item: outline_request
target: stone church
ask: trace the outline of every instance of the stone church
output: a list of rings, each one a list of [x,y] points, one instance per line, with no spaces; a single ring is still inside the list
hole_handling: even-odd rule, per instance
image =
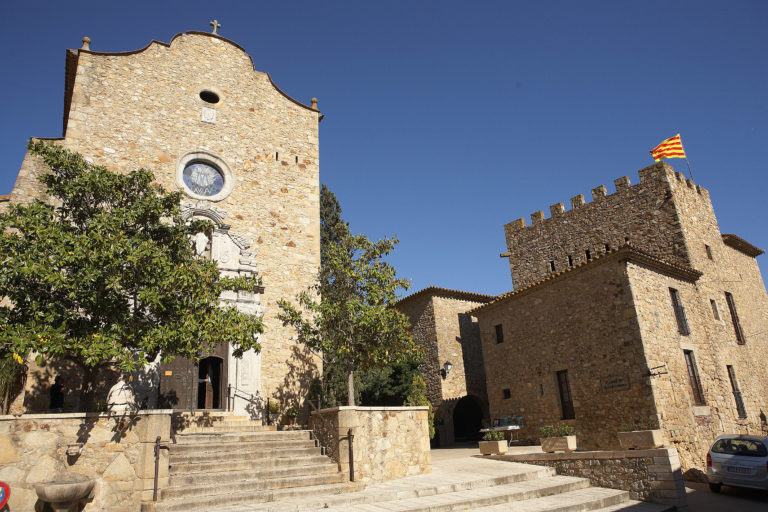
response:
[[[256,293],[231,293],[221,298],[243,311],[264,316],[265,331],[259,340],[263,350],[234,359],[229,346],[221,346],[212,354],[204,354],[199,364],[179,359],[170,364],[156,364],[135,379],[140,398],[148,407],[225,409],[230,385],[234,395],[234,409],[258,414],[256,403],[268,397],[293,405],[304,396],[311,378],[319,374],[321,361],[294,342],[292,332],[276,319],[278,299],[290,299],[315,283],[320,261],[319,226],[319,123],[323,117],[314,98],[308,106],[281,91],[267,73],[256,71],[252,59],[240,46],[216,33],[192,31],[175,35],[169,43],[152,41],[142,49],[120,52],[92,50],[87,36],[81,48],[67,51],[65,63],[63,132],[60,138],[47,139],[110,169],[125,172],[142,167],[153,170],[157,181],[168,190],[182,189],[184,217],[209,219],[217,226],[210,239],[203,235],[193,241],[197,254],[217,261],[222,272],[231,275],[260,275],[264,287]],[[37,176],[46,171],[40,159],[27,154],[8,200],[18,203],[45,196]],[[46,387],[56,373],[31,363],[27,389]],[[46,406],[29,398],[25,408],[28,412],[42,412]]]

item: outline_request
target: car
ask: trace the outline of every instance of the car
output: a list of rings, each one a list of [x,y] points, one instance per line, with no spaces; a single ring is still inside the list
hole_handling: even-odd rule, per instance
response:
[[[712,445],[706,457],[707,476],[710,489],[714,492],[719,492],[722,485],[768,490],[768,437],[732,434],[719,436]]]

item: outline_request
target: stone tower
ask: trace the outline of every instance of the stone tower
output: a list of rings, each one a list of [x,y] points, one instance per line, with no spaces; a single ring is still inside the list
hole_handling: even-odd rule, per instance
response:
[[[84,38],[82,48],[66,52],[65,96],[62,138],[52,140],[96,163],[119,172],[143,167],[154,171],[157,182],[169,190],[182,189],[185,216],[208,218],[218,227],[210,239],[194,241],[200,255],[215,259],[225,274],[260,274],[264,285],[260,293],[225,296],[222,300],[235,303],[241,310],[264,315],[265,332],[261,338],[262,353],[248,353],[241,359],[232,358],[230,347],[223,346],[199,368],[188,362],[177,361],[170,367],[159,367],[161,404],[182,407],[197,406],[197,373],[214,369],[219,375],[215,408],[224,408],[227,384],[240,389],[243,395],[253,394],[293,403],[319,369],[319,359],[306,353],[292,339],[292,332],[276,320],[278,298],[291,298],[315,283],[320,260],[319,237],[319,205],[318,124],[322,117],[314,101],[308,106],[288,96],[275,85],[268,74],[254,70],[252,59],[239,45],[218,35],[199,31],[175,35],[168,44],[154,40],[140,50],[113,53],[90,50],[90,39]],[[37,177],[44,169],[37,157],[26,155],[9,201],[23,202],[35,197],[45,199]],[[148,391],[150,405],[155,402],[157,378]],[[162,393],[172,390],[176,401],[162,403]],[[246,408],[246,401],[235,401],[235,409]]]

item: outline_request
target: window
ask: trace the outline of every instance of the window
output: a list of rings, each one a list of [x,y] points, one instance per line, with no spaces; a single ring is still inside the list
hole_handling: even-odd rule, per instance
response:
[[[176,169],[176,185],[183,190],[186,195],[194,199],[210,201],[220,201],[226,198],[232,191],[235,184],[235,180],[230,169],[224,160],[206,151],[198,150],[186,153],[179,159]]]
[[[510,399],[511,397],[511,390],[508,388],[504,389],[503,390],[503,398],[506,399]]]
[[[611,249],[609,244],[605,244],[605,248],[606,252],[609,252]]]
[[[590,260],[592,259],[591,255],[590,250],[587,249],[585,252],[586,258],[586,260]]]
[[[503,335],[503,329],[501,324],[499,324],[495,326],[495,330],[496,342],[498,344],[503,343],[504,340]]]
[[[187,188],[197,195],[207,197],[214,196],[221,192],[224,187],[224,177],[222,173],[219,169],[207,162],[203,161],[193,161],[186,165],[183,171],[183,181]]]
[[[720,320],[720,317],[716,301],[714,299],[710,299],[713,315],[716,320]]]
[[[738,382],[735,375],[735,371],[731,365],[726,366],[729,378],[736,403],[737,410],[739,419],[743,419],[747,418],[747,415],[741,392],[739,388]]]
[[[567,370],[566,370],[556,372],[557,381],[562,413],[561,419],[565,420],[568,419],[575,419],[575,414],[568,377]]]
[[[713,257],[711,249],[709,245],[705,244],[704,245],[705,249],[708,259],[713,260]]]
[[[673,288],[669,288],[670,295],[672,300],[672,303],[680,334],[685,335],[689,335],[690,331],[687,320],[685,309],[682,305],[679,292]]]
[[[693,396],[694,405],[698,406],[702,406],[706,405],[695,361],[693,351],[689,350],[684,350],[684,354],[692,392]]]
[[[738,344],[745,344],[745,339],[739,320],[735,305],[734,299],[731,293],[725,292],[726,301],[728,305]]]
[[[571,255],[569,255],[568,258],[569,266],[572,267],[573,267],[573,259]]]
[[[550,267],[551,271],[555,272],[555,264],[554,260],[551,260],[550,263]]]

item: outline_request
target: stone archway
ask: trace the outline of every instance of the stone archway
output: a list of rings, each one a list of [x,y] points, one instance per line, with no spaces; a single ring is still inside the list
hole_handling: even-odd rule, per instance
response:
[[[482,421],[484,416],[481,402],[475,396],[468,395],[458,400],[453,411],[453,428],[454,438],[456,442],[462,442],[475,441],[480,438],[480,430],[482,427]]]

